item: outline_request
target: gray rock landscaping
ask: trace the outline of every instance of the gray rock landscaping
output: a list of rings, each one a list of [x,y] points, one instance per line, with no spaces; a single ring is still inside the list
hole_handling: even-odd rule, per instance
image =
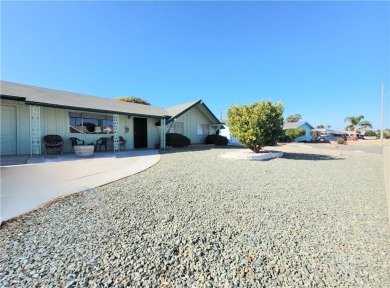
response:
[[[285,153],[283,157],[269,161],[235,161],[219,157],[228,149],[212,149],[203,151],[179,150],[164,154],[158,164],[143,172],[99,188],[94,191],[87,191],[64,198],[46,207],[7,223],[1,228],[0,286],[9,287],[99,287],[252,287],[390,287],[390,234],[383,180],[382,163],[378,159],[346,155],[342,158],[320,155]]]

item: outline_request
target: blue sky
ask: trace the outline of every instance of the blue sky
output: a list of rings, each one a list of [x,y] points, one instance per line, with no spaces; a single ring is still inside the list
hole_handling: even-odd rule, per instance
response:
[[[285,106],[285,116],[299,112],[311,125],[328,124],[335,128],[343,128],[348,124],[344,122],[344,117],[362,115],[373,124],[375,130],[380,128],[381,82],[385,84],[385,126],[390,129],[390,2],[13,2],[1,1],[1,80],[110,98],[121,96],[137,96],[148,100],[152,105],[165,107],[202,99],[218,118],[234,103],[248,104],[263,100],[282,101]]]

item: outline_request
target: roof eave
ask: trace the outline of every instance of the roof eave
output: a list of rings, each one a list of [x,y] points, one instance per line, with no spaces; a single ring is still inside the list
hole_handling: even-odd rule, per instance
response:
[[[207,106],[202,100],[201,101],[200,99],[201,103],[204,107],[214,119],[216,123],[214,124],[222,124],[219,120],[211,111]]]
[[[193,104],[182,111],[175,115],[173,115],[168,119],[169,120],[165,123],[168,124],[174,120],[174,119],[179,117],[190,110],[201,102],[201,100],[199,100]]]
[[[121,111],[108,110],[96,109],[84,107],[61,105],[47,103],[28,101],[24,102],[28,105],[33,105],[45,107],[56,108],[72,110],[83,111],[94,112],[99,113],[103,113],[116,114],[123,115],[140,117],[149,118],[161,118],[161,116],[157,115],[145,114],[141,114],[129,112]]]
[[[174,119],[179,117],[187,112],[199,104],[201,104],[211,116],[215,121],[216,123],[214,124],[220,124],[220,122],[218,119],[204,103],[202,100],[198,100],[193,104],[188,107],[179,113],[175,115],[171,116],[171,118],[169,118],[166,124],[168,124],[173,121],[174,121]]]
[[[0,95],[0,99],[9,100],[21,101],[25,101],[26,99],[26,97],[16,96],[1,94]]]

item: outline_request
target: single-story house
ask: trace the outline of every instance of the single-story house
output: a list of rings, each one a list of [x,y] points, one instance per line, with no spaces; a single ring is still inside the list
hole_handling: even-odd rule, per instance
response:
[[[312,139],[311,131],[315,128],[307,122],[306,121],[304,122],[300,121],[302,122],[284,122],[283,126],[283,130],[290,129],[304,129],[305,131],[305,135],[294,139],[294,142],[311,141]]]
[[[88,144],[95,143],[101,137],[112,139],[112,150],[119,151],[119,136],[123,137],[126,141],[126,149],[166,147],[165,138],[166,133],[179,133],[188,137],[192,143],[204,143],[205,136],[215,133],[221,124],[217,118],[201,100],[166,108],[157,107],[86,95],[8,82],[1,81],[0,93],[1,115],[1,155],[36,154],[42,154],[46,152],[41,139],[46,135],[60,135],[64,141],[62,152],[72,152],[70,137],[76,137]]]

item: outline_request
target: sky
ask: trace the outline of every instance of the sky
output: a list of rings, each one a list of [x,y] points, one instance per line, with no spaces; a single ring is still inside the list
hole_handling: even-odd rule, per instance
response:
[[[35,2],[1,1],[1,80],[101,97],[136,96],[146,100],[155,106],[164,107],[177,105],[201,99],[218,118],[225,118],[227,109],[234,105],[251,104],[262,100],[281,101],[285,107],[284,116],[298,113],[313,126],[331,124],[333,129],[342,129],[349,124],[344,121],[345,117],[364,115],[375,130],[381,128],[381,84],[384,83],[385,129],[390,127],[390,1],[329,2],[291,1],[212,2],[208,1],[188,2],[109,2],[95,1]]]

